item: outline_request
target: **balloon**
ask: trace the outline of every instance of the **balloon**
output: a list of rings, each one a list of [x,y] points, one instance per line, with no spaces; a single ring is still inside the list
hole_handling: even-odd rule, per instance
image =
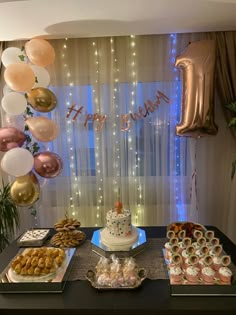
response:
[[[48,142],[53,140],[57,137],[59,132],[58,127],[53,121],[45,117],[30,117],[26,119],[26,123],[33,136],[38,140],[44,142]]]
[[[17,177],[13,183],[12,183],[10,191],[11,198],[16,205],[19,206],[30,206],[36,202],[39,198],[40,191],[40,187],[37,178],[33,172],[30,172],[30,173],[24,176]]]
[[[19,176],[23,176],[30,172],[31,171],[33,167],[34,161],[33,155],[27,150],[23,148],[12,148],[12,149],[5,153],[1,161],[1,166],[2,170],[10,175],[18,177]]]
[[[27,105],[27,101],[24,95],[20,94],[16,92],[12,92],[4,96],[1,103],[4,110],[7,114],[12,115],[19,115],[25,112]]]
[[[20,63],[24,63],[25,56],[22,50],[16,47],[8,47],[10,48],[6,48],[3,52],[1,58],[3,65],[6,67],[11,64]]]
[[[50,77],[48,71],[44,68],[39,66],[33,65],[30,66],[34,73],[36,79],[35,81],[34,88],[39,87],[47,87],[49,85],[50,81]]]
[[[54,49],[49,42],[43,39],[37,38],[33,39],[32,39],[25,44],[25,50],[28,57],[30,61],[34,64],[39,66],[44,67],[53,63],[55,59],[55,53]]]
[[[3,88],[3,94],[4,96],[14,91],[6,84],[5,84]]]
[[[29,104],[36,110],[40,112],[49,112],[53,110],[56,107],[57,103],[57,99],[53,92],[52,93],[49,89],[43,88],[38,87],[31,90],[30,92],[26,93],[26,97]]]
[[[186,50],[181,55],[177,57],[175,65],[181,69],[183,73],[182,107],[181,114],[181,121],[176,127],[176,134],[180,136],[187,136],[198,137],[206,134],[210,135],[214,135],[217,133],[218,129],[214,121],[214,75],[216,56],[215,40],[203,40],[189,44]]]
[[[5,152],[9,150],[14,147],[21,147],[25,141],[26,139],[26,138],[25,134],[21,131],[13,127],[3,127],[5,128],[0,128],[0,151]]]
[[[37,173],[41,176],[47,178],[52,178],[57,176],[61,173],[62,167],[63,166],[61,158],[56,154],[51,152],[45,151],[46,152],[41,152],[34,155],[34,168]]]
[[[30,90],[33,86],[35,82],[35,78],[33,70],[31,69],[29,65],[22,63],[17,63],[15,64],[10,64],[5,70],[4,74],[4,78],[8,86],[13,90],[18,92],[22,92]]]

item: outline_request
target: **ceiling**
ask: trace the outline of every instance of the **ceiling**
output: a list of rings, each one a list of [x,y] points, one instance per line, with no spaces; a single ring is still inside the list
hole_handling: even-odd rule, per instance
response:
[[[133,35],[156,34],[196,32],[236,30],[236,0],[34,0],[0,1],[0,41],[7,41],[25,39],[29,39],[38,36],[45,38],[84,37],[89,37]]]

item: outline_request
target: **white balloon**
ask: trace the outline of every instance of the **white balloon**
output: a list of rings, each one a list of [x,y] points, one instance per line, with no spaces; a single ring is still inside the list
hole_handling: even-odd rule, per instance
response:
[[[33,87],[34,88],[38,87],[42,87],[46,88],[49,85],[50,81],[50,77],[48,71],[44,68],[36,65],[32,65],[29,67],[31,67],[34,73],[37,80],[35,81],[37,81]]]
[[[11,64],[20,63],[24,63],[24,60],[19,56],[25,56],[23,52],[19,48],[15,47],[8,47],[10,48],[6,48],[3,52],[1,58],[3,65],[6,67]]]
[[[13,148],[11,149],[5,153],[1,161],[1,167],[3,171],[12,176],[17,176],[15,177],[23,176],[27,174],[32,170],[34,163],[34,159],[32,153],[27,150],[23,148]]]
[[[3,94],[4,96],[14,91],[6,84],[5,84],[3,88]]]
[[[3,108],[6,113],[10,115],[18,115],[23,114],[26,109],[27,105],[27,101],[24,95],[21,94],[16,92],[12,92],[4,96],[1,102]]]

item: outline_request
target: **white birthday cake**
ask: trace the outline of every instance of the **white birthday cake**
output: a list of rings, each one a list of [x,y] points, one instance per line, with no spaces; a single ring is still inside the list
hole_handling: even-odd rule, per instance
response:
[[[101,239],[102,243],[112,250],[129,250],[132,245],[137,241],[138,237],[138,231],[131,223],[131,214],[130,210],[122,208],[122,203],[116,201],[115,207],[107,212],[106,219],[106,226],[101,232]]]

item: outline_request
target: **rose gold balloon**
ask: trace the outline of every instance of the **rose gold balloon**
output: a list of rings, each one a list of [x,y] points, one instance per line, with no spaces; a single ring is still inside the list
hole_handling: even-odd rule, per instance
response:
[[[52,92],[48,89],[39,87],[40,88],[35,88],[30,91],[31,92],[26,93],[26,97],[29,104],[36,110],[40,112],[49,112],[53,110],[56,107],[57,103],[57,99],[54,93]]]
[[[11,186],[10,193],[10,194],[13,201],[17,206],[29,206],[33,204],[39,199],[40,189],[39,183],[37,178],[33,172],[31,172],[25,176],[17,177]]]
[[[30,117],[26,119],[26,123],[33,136],[38,140],[42,142],[47,142],[52,141],[57,137],[59,132],[58,127],[55,123],[55,122],[45,117]]]
[[[43,39],[37,38],[33,39],[32,39],[25,44],[25,50],[28,57],[31,62],[36,65],[44,67],[53,63],[55,59],[55,53],[54,49],[49,42]]]
[[[45,151],[47,152],[43,152],[37,153],[34,157],[34,168],[37,173],[41,176],[47,178],[52,178],[58,176],[61,172],[63,165],[61,158],[56,154],[51,152]]]
[[[12,64],[8,65],[4,73],[4,78],[6,82],[7,85],[13,90],[18,92],[22,92],[26,91],[31,90],[34,85],[35,81],[35,76],[33,70],[31,69],[29,65],[22,63],[15,63],[17,64]]]
[[[5,152],[15,147],[21,147],[25,141],[26,139],[26,138],[25,134],[21,131],[13,127],[3,127],[5,128],[0,128],[0,151]]]
[[[203,40],[194,42],[188,45],[187,49],[179,56],[176,59],[175,65],[181,69],[183,74],[182,106],[180,123],[176,126],[176,134],[180,136],[186,136],[197,137],[207,135],[214,135],[217,133],[218,129],[214,121],[214,77],[216,54],[215,41],[211,40]]]

